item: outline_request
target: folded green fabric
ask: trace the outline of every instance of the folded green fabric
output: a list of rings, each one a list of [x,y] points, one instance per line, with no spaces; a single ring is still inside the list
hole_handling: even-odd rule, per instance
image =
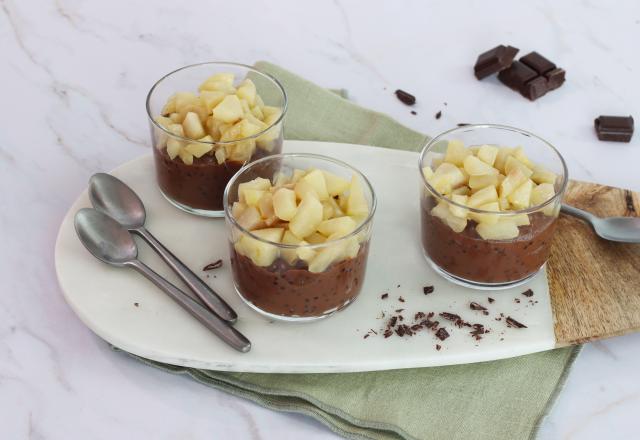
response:
[[[498,361],[476,364],[443,367],[342,374],[276,374],[230,373],[173,366],[135,357],[145,363],[174,373],[185,374],[202,383],[235,395],[249,399],[265,407],[280,411],[303,413],[315,418],[340,435],[354,439],[507,439],[512,440],[533,438],[539,424],[560,389],[579,350],[573,347]],[[286,138],[355,143],[419,151],[426,137],[399,124],[387,116],[364,109],[330,92],[272,64],[261,62],[256,67],[280,79],[290,97],[286,128]]]

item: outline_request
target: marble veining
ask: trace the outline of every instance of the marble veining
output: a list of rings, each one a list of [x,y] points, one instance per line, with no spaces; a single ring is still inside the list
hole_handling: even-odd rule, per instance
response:
[[[524,4],[500,0],[487,9],[487,2],[471,0],[465,3],[366,0],[313,3],[284,0],[280,2],[197,0],[186,5],[170,1],[116,0],[111,2],[0,0],[0,49],[3,55],[0,115],[0,277],[3,281],[0,315],[0,437],[10,439],[207,439],[211,438],[272,439],[329,439],[337,436],[308,417],[273,412],[178,376],[150,369],[110,349],[82,325],[63,300],[56,283],[52,252],[60,220],[93,172],[108,170],[148,151],[148,127],[144,106],[145,93],[160,75],[185,64],[216,59],[252,63],[263,58],[278,63],[328,88],[345,88],[355,102],[390,115],[414,129],[433,134],[463,122],[491,122],[511,124],[539,133],[556,145],[566,157],[572,177],[640,190],[637,171],[640,155],[638,132],[631,144],[601,143],[593,134],[593,119],[600,114],[631,114],[640,121],[640,88],[636,87],[640,63],[636,47],[640,37],[640,3],[627,0],[612,5],[588,0],[572,3],[543,0]],[[637,379],[640,335],[631,335],[587,345],[539,434],[539,439],[637,439],[636,416],[640,410],[640,384]],[[536,49],[568,70],[568,81],[561,89],[532,104],[491,79],[478,83],[470,73],[476,54],[499,43],[510,43],[525,52]],[[416,116],[392,95],[397,87],[417,95]]]

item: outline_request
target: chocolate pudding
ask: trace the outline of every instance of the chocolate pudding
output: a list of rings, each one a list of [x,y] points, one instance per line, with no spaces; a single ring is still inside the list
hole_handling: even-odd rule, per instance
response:
[[[237,289],[246,300],[265,312],[277,315],[299,317],[317,317],[341,309],[353,301],[360,291],[364,280],[368,248],[367,244],[363,244],[355,258],[345,259],[332,264],[322,273],[313,273],[308,271],[305,263],[293,267],[283,259],[277,259],[271,266],[261,267],[254,264],[251,259],[237,253],[232,244],[230,253],[233,273]]]
[[[453,230],[440,219],[431,214],[435,202],[432,197],[422,197],[421,215],[422,243],[427,256],[438,266],[451,275],[473,282],[484,283],[508,283],[523,279],[539,270],[548,259],[552,237],[555,229],[557,217],[546,215],[540,212],[529,215],[530,225],[519,227],[519,236],[509,240],[486,240],[481,238],[475,230],[476,222],[470,220],[464,230],[458,233]]]
[[[185,164],[178,155],[172,160],[165,149],[159,150],[154,148],[154,155],[156,166],[156,172],[158,184],[163,193],[172,200],[195,209],[208,210],[223,210],[223,196],[226,185],[231,178],[246,163],[228,160],[219,165],[214,155],[206,154],[200,158],[194,158],[191,165]],[[274,154],[281,153],[282,141],[277,141],[272,151],[267,151],[261,148],[256,149],[249,162]]]

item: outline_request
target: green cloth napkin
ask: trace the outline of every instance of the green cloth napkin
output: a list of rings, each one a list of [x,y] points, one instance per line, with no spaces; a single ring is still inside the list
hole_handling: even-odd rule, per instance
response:
[[[533,438],[541,420],[553,403],[579,351],[576,346],[504,360],[475,364],[441,367],[344,374],[273,374],[233,373],[187,368],[163,364],[133,356],[143,362],[169,372],[187,375],[200,382],[275,410],[306,414],[320,421],[336,433],[350,439],[507,439],[512,440]],[[257,67],[279,79],[289,94],[289,108],[286,124],[286,138],[365,144],[419,151],[426,137],[401,125],[385,115],[367,110],[272,64],[259,62]]]

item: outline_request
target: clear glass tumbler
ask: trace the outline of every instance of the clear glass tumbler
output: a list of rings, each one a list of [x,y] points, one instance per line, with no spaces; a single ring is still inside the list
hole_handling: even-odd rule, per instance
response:
[[[547,261],[561,203],[568,181],[568,172],[564,159],[550,143],[531,133],[512,127],[496,125],[469,125],[447,131],[430,140],[423,149],[419,159],[421,210],[421,236],[424,255],[434,269],[449,280],[467,287],[486,289],[508,288],[522,283],[536,274]],[[447,159],[448,147],[454,143],[477,152],[483,145],[488,152],[494,147],[503,148],[496,157],[494,166],[523,176],[512,169],[520,167],[524,163],[513,159],[520,158],[527,164],[527,169],[519,168],[528,177],[520,191],[509,195],[507,186],[501,186],[506,176],[495,168],[489,175],[475,177],[465,171],[458,175],[451,166],[452,174],[448,175],[446,165],[440,172],[436,171],[443,161],[458,160],[452,152]],[[471,207],[471,198],[483,188],[489,202]],[[517,195],[527,198],[523,209],[516,209],[522,201]],[[482,187],[490,182],[497,189]],[[462,148],[463,156],[470,153]],[[465,178],[467,183],[460,184]]]
[[[223,217],[223,190],[231,177],[249,162],[281,152],[283,139],[283,123],[287,108],[287,96],[281,84],[271,76],[244,65],[224,62],[207,62],[181,68],[166,75],[156,82],[148,93],[146,105],[151,131],[157,180],[161,192],[170,203],[183,210],[193,214],[212,217]],[[227,94],[236,94],[242,97],[233,103],[242,107],[242,116],[235,121],[225,113],[226,122],[211,115]],[[245,79],[250,79],[255,87],[254,93],[246,88],[239,92]],[[186,125],[190,116],[196,119],[196,129],[189,130]],[[190,133],[197,133],[197,140],[186,136]],[[213,75],[219,75],[218,79],[211,79]],[[196,114],[188,116],[189,112]]]
[[[324,156],[309,154],[282,154],[261,159],[247,165],[230,180],[224,195],[225,218],[228,226],[233,279],[236,290],[245,303],[258,312],[273,319],[292,321],[310,321],[326,317],[342,309],[354,301],[361,290],[364,280],[376,200],[372,186],[363,174],[346,163]],[[268,240],[242,227],[234,216],[233,209],[234,202],[238,202],[240,185],[260,177],[273,181],[283,175],[289,178],[302,170],[312,169],[326,171],[350,181],[356,179],[368,206],[368,214],[357,217],[355,230],[340,238],[332,239],[317,232],[304,238],[304,244],[288,244]],[[323,205],[343,206],[344,199],[337,197],[324,201]],[[283,227],[277,223],[269,228]]]

